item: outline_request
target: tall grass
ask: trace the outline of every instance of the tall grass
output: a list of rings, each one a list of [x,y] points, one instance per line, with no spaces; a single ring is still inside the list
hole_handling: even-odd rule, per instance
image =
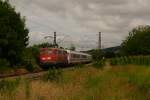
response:
[[[104,67],[106,63],[106,59],[104,58],[100,59],[102,60],[97,60],[93,62],[93,67],[97,68],[100,69],[98,68],[103,68]]]
[[[137,65],[141,65],[150,66],[150,56],[132,56],[126,57],[128,56],[122,56],[124,57],[119,57],[113,58],[110,60],[110,64],[113,65],[126,65],[130,64]]]
[[[126,67],[117,66],[119,67],[110,67],[109,69],[97,70],[97,68],[92,67],[88,67],[76,68],[73,70],[66,70],[62,72],[62,71],[59,72],[58,69],[50,69],[46,77],[48,78],[49,82],[46,82],[40,79],[38,80],[34,80],[30,81],[26,79],[20,82],[19,82],[15,80],[6,80],[9,82],[14,84],[16,84],[22,83],[18,86],[19,85],[12,90],[16,92],[14,93],[16,94],[10,95],[5,92],[3,92],[8,99],[4,99],[4,97],[0,95],[0,100],[149,100],[150,96],[150,67],[142,66],[140,67],[136,66],[130,65]],[[58,81],[56,80],[51,79],[52,76],[55,76],[59,78],[62,75],[58,73],[61,73],[63,74],[63,80],[67,80],[67,82],[63,83],[51,82],[54,81]],[[8,82],[2,82],[1,82],[0,85],[3,89],[6,86],[10,87],[9,86],[4,84]],[[6,90],[6,91],[10,90],[9,88],[4,90]],[[19,88],[15,91],[17,87]],[[55,72],[52,71],[55,70]]]
[[[43,80],[46,81],[54,81],[58,82],[61,81],[62,77],[62,69],[53,67],[51,68],[49,68],[48,72],[43,76]]]
[[[24,80],[24,85],[25,95],[27,99],[30,97],[30,87],[31,89],[30,85],[30,81],[28,80]]]
[[[15,80],[1,80],[0,83],[0,94],[6,93],[11,94],[16,92],[14,91],[16,91],[18,87],[20,82],[20,78],[16,78]]]

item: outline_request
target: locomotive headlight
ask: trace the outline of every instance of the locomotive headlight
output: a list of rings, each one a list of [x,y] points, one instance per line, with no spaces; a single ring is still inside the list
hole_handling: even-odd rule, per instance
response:
[[[46,58],[44,57],[40,58],[43,60],[46,60]]]
[[[51,57],[47,57],[48,60],[51,60]]]

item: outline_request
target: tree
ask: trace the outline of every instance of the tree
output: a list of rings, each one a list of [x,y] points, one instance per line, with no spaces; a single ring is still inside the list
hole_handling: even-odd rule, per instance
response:
[[[15,65],[19,63],[21,59],[21,54],[24,49],[28,44],[28,34],[29,32],[25,25],[25,20],[24,16],[23,19],[20,14],[20,13],[15,12],[15,10],[10,4],[7,0],[6,1],[0,0],[0,59],[6,59],[12,64],[10,65]]]
[[[102,53],[101,49],[91,49],[93,50],[89,50],[85,52],[91,55],[92,55],[93,60],[98,61],[100,61],[101,60],[103,56],[103,51]]]
[[[73,51],[77,50],[76,49],[76,48],[72,43],[69,49]]]
[[[47,42],[40,44],[34,46],[37,46],[39,48],[43,48],[54,47],[54,45]]]
[[[129,36],[125,39],[121,45],[123,53],[126,55],[146,55],[150,54],[150,26],[148,25],[144,26],[139,26],[135,28],[130,32],[129,31]]]

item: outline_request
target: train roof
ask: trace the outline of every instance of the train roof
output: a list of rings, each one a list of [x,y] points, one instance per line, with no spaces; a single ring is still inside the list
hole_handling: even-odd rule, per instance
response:
[[[40,50],[44,50],[48,49],[55,50],[62,50],[67,51],[65,49],[57,48],[51,47],[53,48],[49,47],[47,48],[40,48]]]
[[[59,48],[52,48],[48,47],[50,48],[40,48],[40,50],[52,49],[55,50],[62,50],[67,51],[67,53],[80,54],[81,55],[92,56],[89,54],[77,51],[68,50]]]
[[[90,55],[89,54],[77,51],[67,50],[68,53],[79,54],[81,55],[92,56]]]

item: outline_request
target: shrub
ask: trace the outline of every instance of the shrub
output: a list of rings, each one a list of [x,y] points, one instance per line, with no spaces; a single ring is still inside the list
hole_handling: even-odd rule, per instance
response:
[[[141,65],[149,66],[150,64],[150,57],[148,56],[128,56],[130,57],[123,56],[125,57],[113,58],[111,59],[110,62],[111,65],[126,65],[130,64]]]
[[[57,81],[55,82],[61,81],[62,77],[62,70],[58,68],[57,70],[55,67],[51,67],[53,68],[49,68],[48,72],[43,76],[43,80],[46,81]]]
[[[0,59],[0,70],[2,71],[6,70],[10,68],[10,63],[5,59]]]
[[[29,98],[30,96],[30,81],[28,80],[24,80],[24,85],[26,98]]]
[[[80,63],[76,65],[75,68],[82,68],[84,66],[82,65],[84,64]]]
[[[35,68],[38,67],[35,56],[34,55],[34,54],[30,48],[27,48],[23,51],[22,56],[22,62],[21,62],[24,67],[25,65],[25,67],[27,70],[32,72],[32,70],[33,72]]]
[[[19,85],[20,81],[20,78],[16,78],[15,80],[0,80],[0,92],[3,93],[11,93],[15,91]]]
[[[93,64],[94,67],[97,68],[103,68],[101,67],[105,66],[105,58],[102,59],[98,61],[95,61]]]

